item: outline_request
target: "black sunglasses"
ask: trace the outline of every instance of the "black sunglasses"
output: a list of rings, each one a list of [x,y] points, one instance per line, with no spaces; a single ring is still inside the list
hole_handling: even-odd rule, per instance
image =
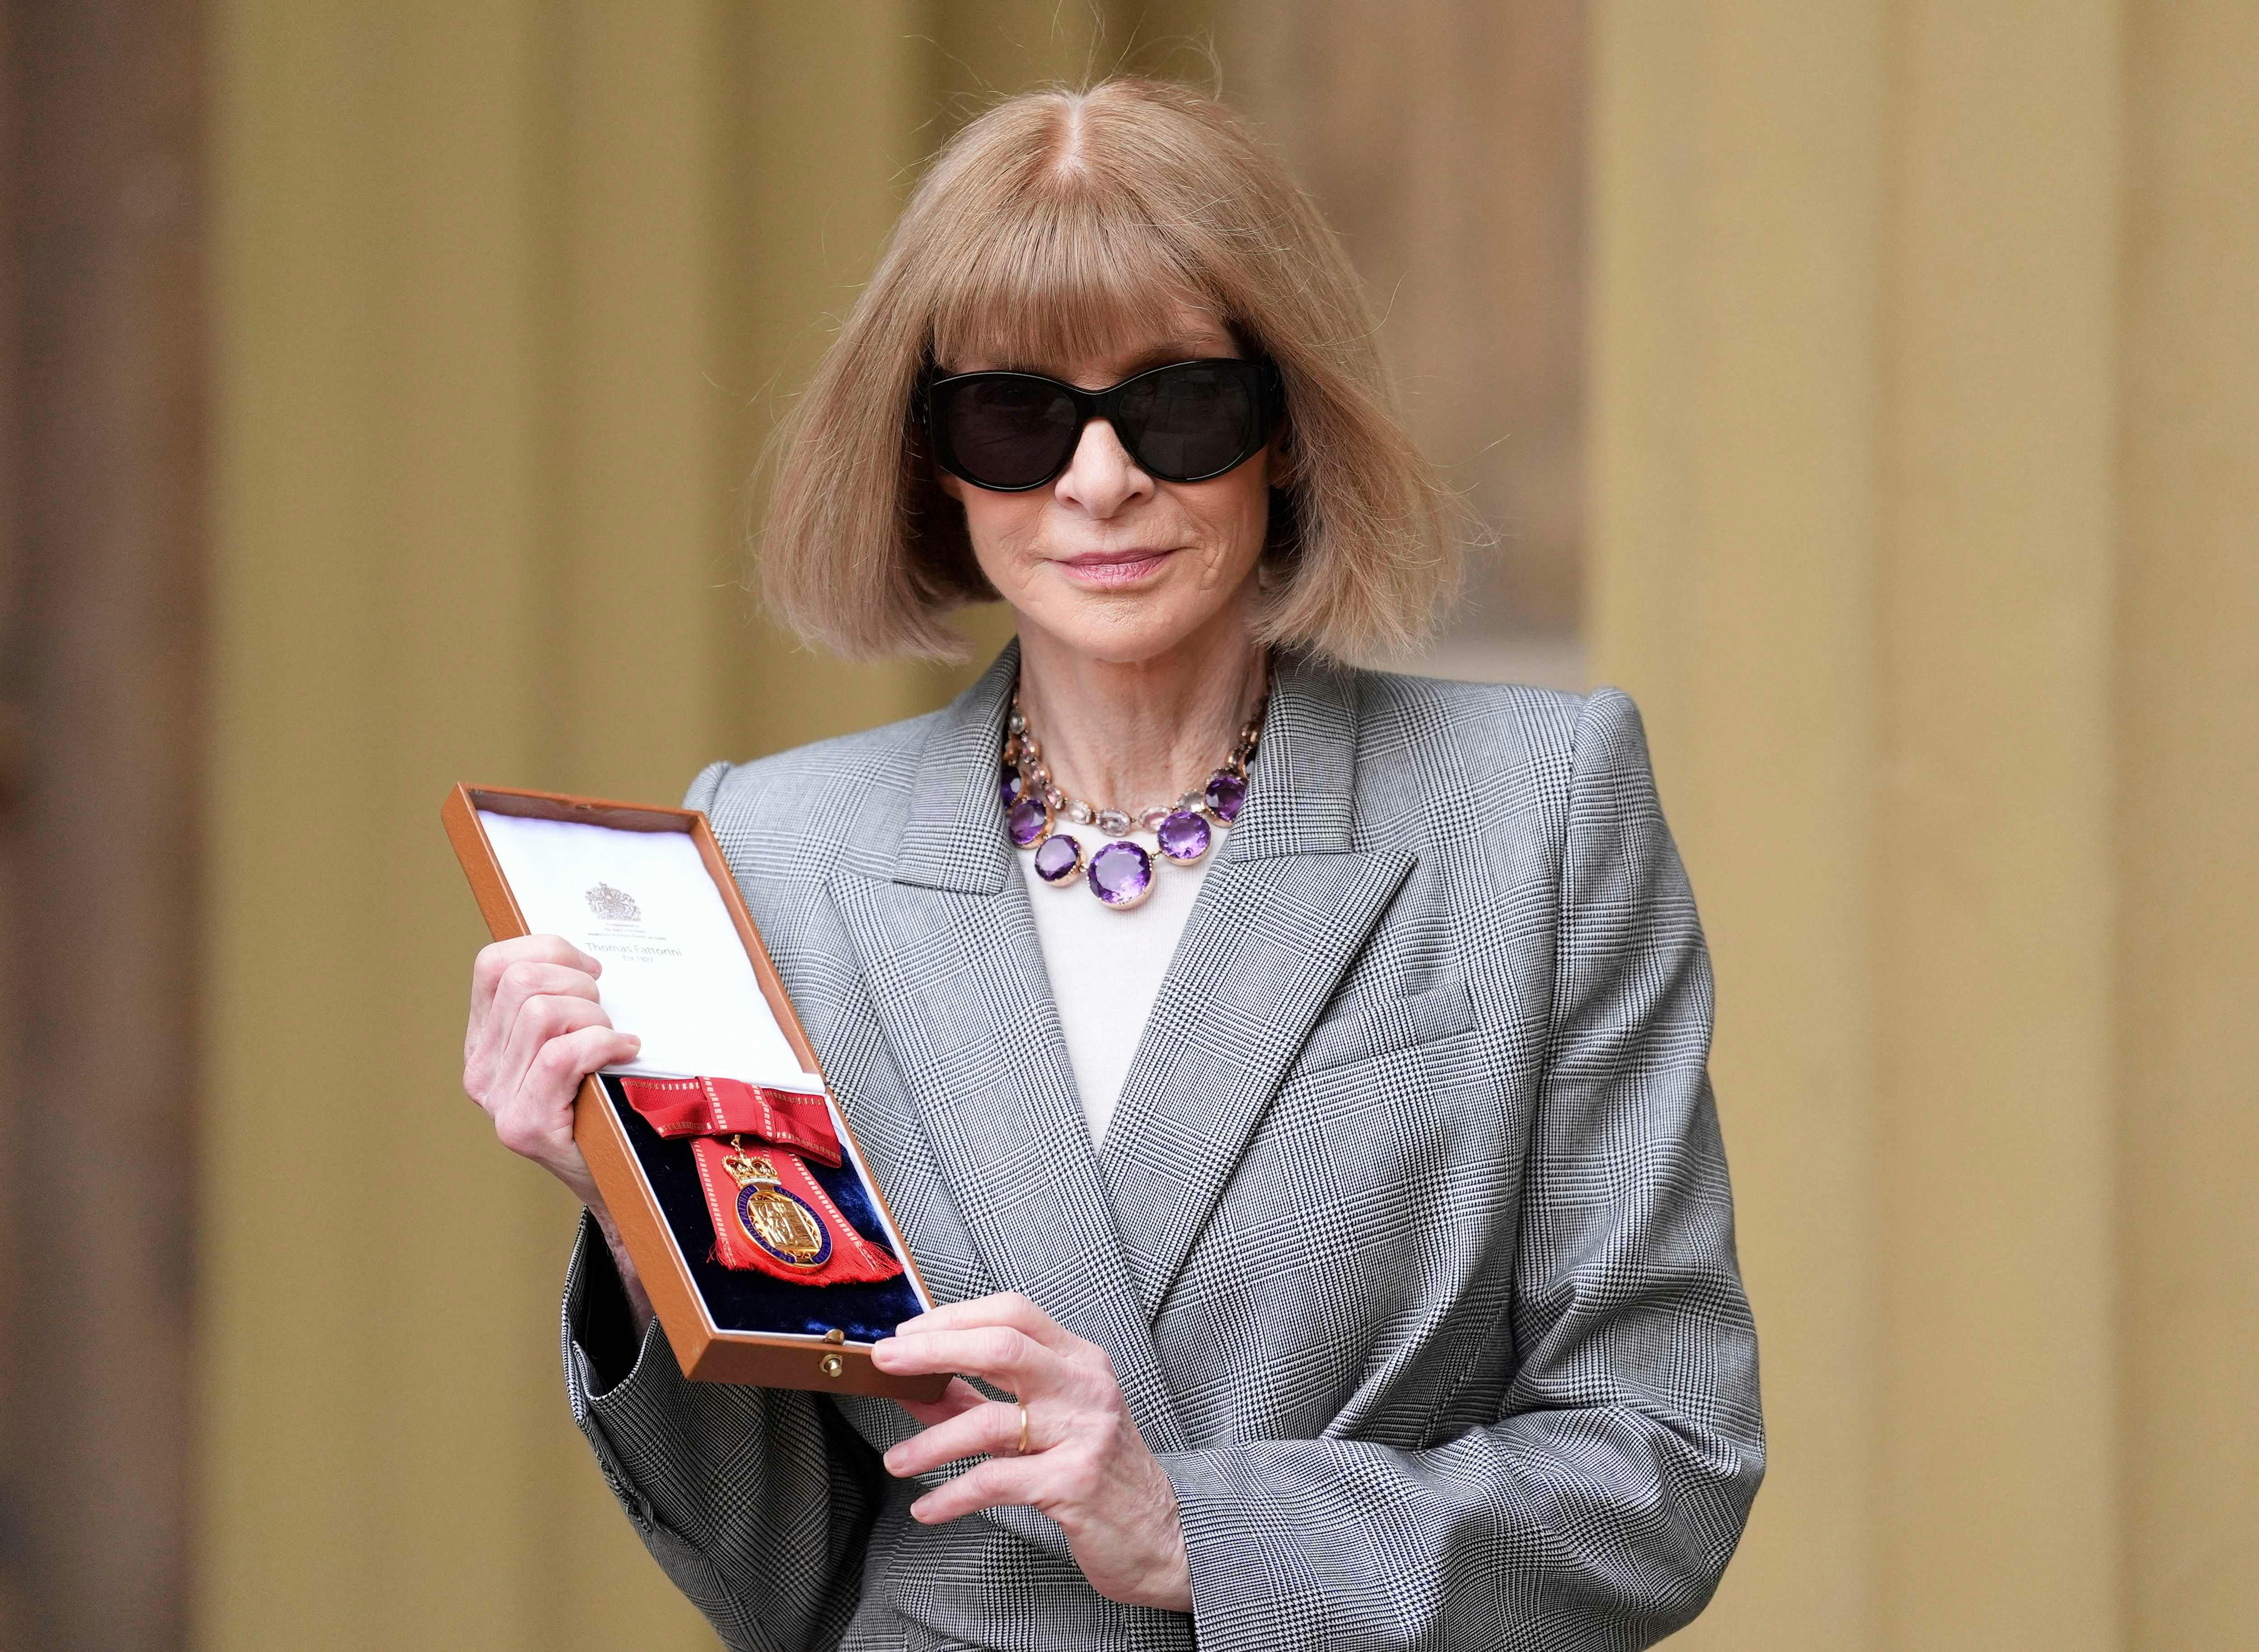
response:
[[[1209,359],[1172,363],[1138,374],[1107,389],[1093,392],[1039,374],[1009,371],[977,372],[934,379],[924,388],[926,426],[935,459],[944,471],[991,491],[1028,491],[1051,482],[1068,467],[1087,422],[1105,418],[1137,465],[1159,481],[1184,483],[1210,480],[1233,469],[1264,447],[1284,401],[1279,374],[1268,360]]]

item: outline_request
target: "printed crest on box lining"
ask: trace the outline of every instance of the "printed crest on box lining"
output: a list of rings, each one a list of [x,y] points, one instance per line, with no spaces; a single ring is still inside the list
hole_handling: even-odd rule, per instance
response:
[[[640,919],[640,908],[631,894],[601,880],[597,885],[587,891],[585,897],[591,912],[602,919],[620,922],[635,922]]]

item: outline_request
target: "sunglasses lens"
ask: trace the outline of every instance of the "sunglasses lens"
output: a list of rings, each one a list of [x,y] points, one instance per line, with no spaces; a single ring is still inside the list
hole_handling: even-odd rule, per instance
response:
[[[958,467],[978,485],[1007,489],[1033,487],[1057,474],[1070,455],[1080,429],[1073,402],[1053,388],[1030,379],[980,379],[955,388],[942,410],[943,432]]]
[[[1227,470],[1246,457],[1255,445],[1258,428],[1258,408],[1253,375],[1240,363],[1186,363],[1149,374],[1125,388],[1115,418],[1124,442],[1142,467],[1160,479],[1176,481],[1209,476]]]

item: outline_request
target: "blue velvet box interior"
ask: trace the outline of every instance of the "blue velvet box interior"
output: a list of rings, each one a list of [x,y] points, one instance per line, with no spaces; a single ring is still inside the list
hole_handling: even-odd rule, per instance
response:
[[[713,1320],[720,1329],[757,1333],[822,1335],[834,1328],[843,1330],[850,1342],[870,1342],[891,1335],[895,1326],[923,1311],[906,1273],[881,1283],[808,1286],[787,1283],[759,1271],[726,1268],[712,1258],[715,1237],[688,1138],[664,1139],[631,1107],[616,1078],[602,1074],[603,1089],[655,1193]],[[849,1221],[875,1247],[899,1257],[850,1157],[837,1171],[809,1159],[808,1168]]]

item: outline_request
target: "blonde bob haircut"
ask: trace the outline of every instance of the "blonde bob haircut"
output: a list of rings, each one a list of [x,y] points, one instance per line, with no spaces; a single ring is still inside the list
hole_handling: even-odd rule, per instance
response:
[[[873,276],[777,437],[759,573],[768,605],[802,637],[850,658],[961,655],[962,641],[940,616],[961,604],[996,598],[973,558],[961,510],[938,487],[916,406],[923,375],[971,360],[1033,368],[1128,347],[1178,331],[1187,304],[1222,321],[1245,353],[1275,361],[1285,382],[1284,485],[1273,488],[1257,621],[1263,639],[1348,661],[1379,659],[1417,643],[1457,583],[1460,549],[1456,506],[1401,427],[1357,280],[1333,234],[1277,158],[1222,103],[1176,84],[1116,78],[1080,92],[1044,91],[1011,97],[968,125],[940,153],[907,204]]]

